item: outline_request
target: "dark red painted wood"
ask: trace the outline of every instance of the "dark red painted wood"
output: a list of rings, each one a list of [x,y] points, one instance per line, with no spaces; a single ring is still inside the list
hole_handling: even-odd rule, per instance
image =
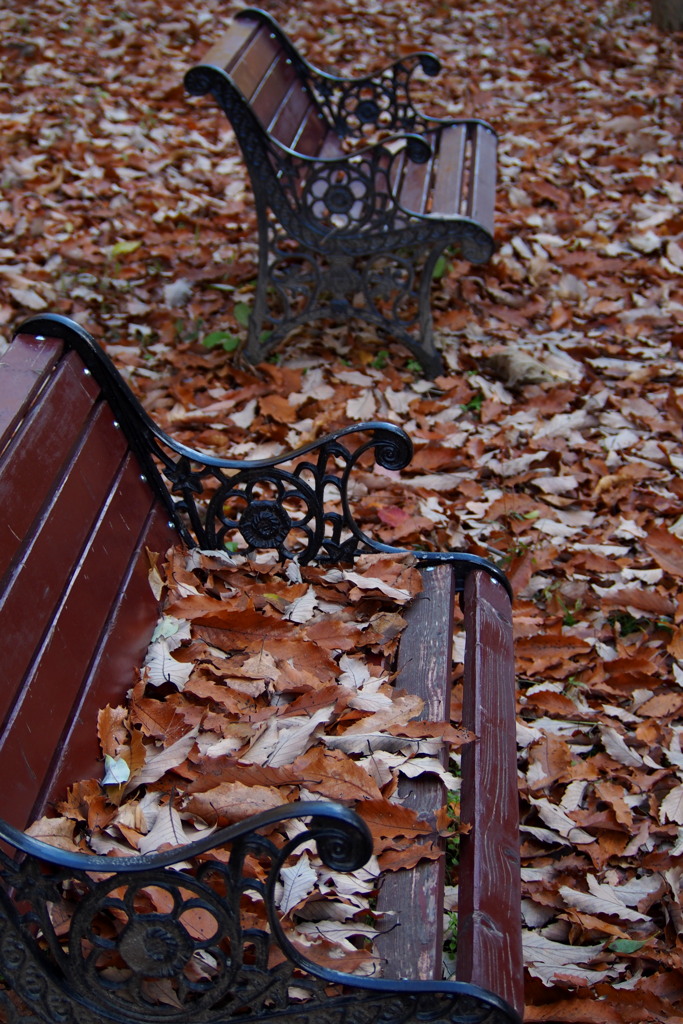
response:
[[[251,108],[266,131],[271,131],[274,120],[283,102],[283,97],[287,95],[296,81],[296,73],[292,64],[288,63],[283,53],[280,53],[270,65],[251,99]]]
[[[492,131],[483,125],[476,125],[473,134],[473,150],[468,203],[468,216],[485,226],[492,233],[495,202],[497,140]]]
[[[430,194],[431,179],[434,162],[434,155],[424,163],[416,163],[407,158],[403,165],[403,174],[398,191],[398,199],[401,207],[419,214],[424,214],[427,210]]]
[[[119,705],[136,681],[136,669],[141,665],[159,615],[159,604],[149,584],[149,551],[163,556],[170,546],[178,542],[177,532],[168,522],[164,508],[156,504],[146,520],[126,572],[122,578],[107,622],[95,651],[86,680],[58,746],[32,817],[40,817],[49,801],[63,798],[68,786],[81,779],[101,776],[102,768],[101,753],[97,737],[97,714],[102,707]]]
[[[465,160],[467,128],[463,124],[444,129],[441,137],[430,210],[432,214],[451,216],[461,214],[461,206]]]
[[[397,912],[397,926],[377,939],[377,950],[386,961],[384,976],[394,978],[406,977],[423,980],[441,978],[442,971],[444,857],[436,861],[424,860],[412,869],[386,873],[378,900],[378,910]],[[448,721],[451,689],[454,585],[452,570],[446,565],[423,571],[424,590],[406,611],[407,624],[399,649],[396,687],[421,696],[426,703],[420,718],[430,721]],[[436,812],[445,804],[446,796],[442,782],[434,775],[399,782],[399,796],[404,804],[418,811],[421,817],[433,823]]]
[[[53,374],[49,368],[58,351],[49,347],[25,375],[26,397],[22,400],[16,372],[5,375],[0,362],[0,405],[7,380],[14,405],[10,439],[0,459],[0,488],[12,509],[13,522],[27,522],[24,534],[15,536],[0,600],[0,627],[8,648],[29,646],[13,670],[23,677],[0,735],[0,777],[13,783],[0,789],[0,816],[22,828],[71,782],[98,770],[96,717],[99,707],[121,701],[134,680],[157,616],[157,605],[148,583],[148,548],[161,554],[176,537],[132,454],[126,451],[106,404],[96,404],[97,389],[72,352],[63,359]],[[462,819],[471,829],[462,838],[457,977],[497,993],[521,1011],[523,1007],[513,656],[510,604],[504,589],[483,572],[471,574],[465,592],[466,659],[463,722],[478,738],[463,752]],[[443,859],[385,876],[378,907],[398,912],[398,927],[378,941],[380,953],[387,959],[386,977],[436,978],[441,973]],[[449,566],[424,571],[424,591],[408,612],[408,625],[400,647],[397,686],[424,697],[424,719],[448,720],[451,671],[453,576]],[[443,804],[445,794],[439,780],[426,778],[400,783],[399,797],[429,821]],[[36,479],[22,449],[32,452],[44,470]],[[60,549],[66,523],[75,535]],[[16,613],[38,618],[30,627]],[[41,586],[55,595],[53,609]],[[26,419],[15,431],[20,410]],[[22,471],[36,486],[27,486]]]
[[[0,454],[4,450],[5,446],[48,376],[62,352],[62,343],[54,339],[37,342],[33,339],[27,339],[23,336],[17,336],[7,350],[0,358],[0,375],[2,379],[2,391],[0,407]]]
[[[208,50],[203,59],[202,64],[216,67],[229,73],[246,46],[257,30],[256,24],[245,20],[233,21],[226,33]]]
[[[3,652],[3,687],[0,693],[0,723],[5,718],[44,634],[48,628],[88,536],[108,495],[126,450],[126,443],[121,431],[114,426],[111,411],[107,405],[100,404],[86,427],[81,442],[62,474],[56,479],[54,492],[32,525],[15,566],[6,579],[0,598],[0,635],[12,639]]]
[[[230,74],[233,81],[246,100],[250,101],[269,69],[281,52],[279,44],[271,35],[267,27],[262,27],[255,33],[232,66]]]
[[[520,863],[515,716],[515,684],[510,600],[502,587],[482,571],[470,574],[465,591],[465,621],[467,637],[464,686],[463,725],[473,731],[478,739],[463,749],[462,766],[461,820],[472,829],[461,837],[457,978],[496,992],[522,1013],[524,1006],[520,908]]]
[[[12,822],[23,819],[36,802],[58,743],[91,665],[94,646],[107,625],[122,577],[125,573],[154,500],[148,485],[141,479],[139,465],[131,455],[125,462],[108,503],[78,564],[74,566],[73,577],[33,664],[3,732],[0,750],[0,778],[13,778],[11,790],[4,792],[0,816]]]
[[[38,397],[25,421],[0,459],[0,571],[0,576],[5,573],[41,507],[51,492],[55,474],[65,465],[78,441],[98,391],[93,379],[85,374],[81,361],[71,352],[62,362]],[[57,402],[51,398],[53,394],[59,395]]]

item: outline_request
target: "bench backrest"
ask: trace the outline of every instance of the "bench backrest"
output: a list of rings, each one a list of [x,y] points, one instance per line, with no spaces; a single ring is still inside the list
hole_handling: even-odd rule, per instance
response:
[[[307,156],[318,156],[330,131],[330,127],[300,73],[300,58],[290,43],[273,22],[260,12],[248,10],[240,13],[227,32],[204,56],[201,64],[219,68],[226,73],[234,86],[245,100],[263,129],[273,138],[285,146]]]
[[[98,709],[119,700],[134,681],[134,667],[140,664],[159,611],[148,581],[148,550],[163,553],[176,538],[163,507],[154,496],[94,380],[74,351],[65,352],[62,341],[19,335],[0,359],[0,635],[3,639],[2,674],[0,678],[0,778],[13,781],[0,794],[0,817],[21,828],[42,811],[50,796],[76,780],[99,774],[96,717]],[[63,764],[67,745],[70,763]]]

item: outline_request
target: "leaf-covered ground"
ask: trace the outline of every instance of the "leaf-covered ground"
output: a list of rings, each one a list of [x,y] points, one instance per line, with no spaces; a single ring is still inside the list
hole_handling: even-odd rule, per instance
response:
[[[678,585],[683,573],[683,382],[679,352],[683,339],[682,37],[664,37],[651,28],[646,0],[423,2],[336,0],[291,4],[262,0],[313,60],[355,74],[415,47],[434,50],[448,70],[424,92],[437,113],[485,116],[500,133],[496,255],[484,269],[453,262],[435,286],[433,306],[448,372],[432,383],[416,375],[408,355],[355,325],[306,331],[256,374],[237,366],[230,355],[201,343],[219,330],[243,337],[244,312],[253,298],[255,225],[248,182],[230,130],[211,102],[186,98],[181,78],[230,20],[235,3],[152,0],[81,4],[64,0],[7,1],[0,15],[3,72],[0,105],[3,133],[0,271],[0,323],[6,338],[23,315],[47,309],[73,315],[99,337],[159,423],[187,442],[235,456],[285,449],[362,418],[383,417],[407,427],[418,449],[412,468],[363,499],[361,513],[389,541],[471,549],[504,563],[514,584],[520,705],[519,734],[529,1021],[683,1021],[683,918],[680,889],[683,848],[683,608]]]

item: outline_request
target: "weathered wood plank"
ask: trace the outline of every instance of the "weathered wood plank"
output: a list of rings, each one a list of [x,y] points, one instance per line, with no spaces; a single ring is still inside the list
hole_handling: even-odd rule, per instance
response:
[[[462,764],[461,821],[471,829],[462,835],[459,874],[459,907],[458,948],[456,970],[458,980],[477,984],[500,995],[521,1013],[524,1006],[520,908],[520,863],[515,714],[515,684],[510,600],[502,587],[482,571],[470,574],[465,588],[465,619],[467,638],[464,686],[463,725],[475,733],[477,740],[463,749]]]
[[[460,215],[463,186],[463,178],[465,163],[467,129],[465,125],[457,125],[446,129],[442,132],[437,161],[430,213],[448,216]]]
[[[475,125],[473,133],[472,156],[467,205],[468,216],[484,226],[492,234],[495,203],[497,141],[494,132],[485,125]]]
[[[400,205],[405,209],[421,215],[427,212],[430,195],[431,179],[434,166],[434,154],[424,163],[416,163],[407,158],[403,165],[403,173],[397,193]]]
[[[437,860],[423,860],[412,869],[386,873],[378,900],[378,909],[398,912],[398,923],[394,929],[379,937],[376,944],[379,953],[386,961],[385,976],[392,978],[408,977],[421,980],[438,979],[442,972],[444,857]],[[408,625],[404,631],[399,650],[396,687],[421,696],[426,703],[420,718],[430,721],[449,721],[452,657],[454,583],[452,569],[444,565],[423,572],[424,589],[407,610]],[[400,782],[398,792],[402,803],[420,812],[420,817],[435,824],[434,817],[446,801],[442,781],[431,775]]]

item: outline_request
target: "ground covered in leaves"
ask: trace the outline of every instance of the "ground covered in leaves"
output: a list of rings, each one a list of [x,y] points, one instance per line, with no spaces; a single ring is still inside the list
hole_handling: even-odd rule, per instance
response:
[[[417,446],[412,469],[367,491],[360,512],[384,541],[473,550],[503,563],[515,587],[528,1019],[560,1021],[675,1021],[681,1019],[683,926],[680,890],[683,835],[683,610],[678,585],[683,573],[683,382],[679,352],[683,339],[682,39],[656,33],[644,0],[426,2],[262,2],[315,61],[356,74],[416,47],[434,50],[448,70],[424,92],[442,114],[485,116],[500,133],[496,255],[483,269],[451,261],[435,286],[433,307],[448,371],[434,382],[421,378],[408,354],[354,325],[305,331],[256,373],[241,367],[224,347],[243,335],[255,274],[255,221],[244,167],[222,115],[208,102],[185,97],[181,77],[229,22],[235,3],[146,0],[81,5],[64,0],[8,1],[1,12],[3,77],[0,104],[4,143],[0,208],[0,323],[6,339],[22,316],[47,309],[74,316],[100,339],[156,419],[177,437],[204,449],[245,456],[272,454],[358,420],[383,417],[406,427]]]

